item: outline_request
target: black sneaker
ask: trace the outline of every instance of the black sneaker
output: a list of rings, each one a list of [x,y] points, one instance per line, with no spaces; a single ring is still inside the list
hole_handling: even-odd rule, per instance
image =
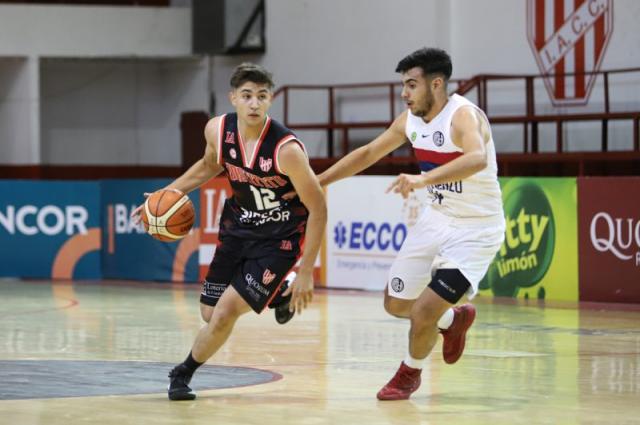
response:
[[[183,364],[180,364],[173,368],[169,373],[170,383],[168,387],[168,396],[170,400],[178,401],[179,400],[194,400],[197,396],[188,385],[192,377],[188,372]]]
[[[289,311],[290,302],[291,298],[291,293],[287,296],[282,298],[283,302],[274,307],[275,311],[275,318],[278,324],[285,324],[292,319],[296,312]],[[285,278],[281,288],[281,292],[284,292],[288,287],[288,285],[294,281],[297,275],[296,273],[292,271]]]

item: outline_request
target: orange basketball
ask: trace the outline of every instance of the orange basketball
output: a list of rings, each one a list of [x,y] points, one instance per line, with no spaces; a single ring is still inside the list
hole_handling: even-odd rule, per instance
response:
[[[167,242],[179,240],[188,234],[194,223],[195,219],[195,209],[193,204],[187,195],[176,189],[162,189],[153,193],[146,199],[142,214],[142,219],[145,229],[149,235],[159,240]]]

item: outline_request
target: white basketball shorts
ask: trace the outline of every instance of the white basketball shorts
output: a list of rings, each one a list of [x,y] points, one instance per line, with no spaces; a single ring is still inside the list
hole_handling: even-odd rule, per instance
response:
[[[465,295],[469,300],[476,295],[479,283],[487,271],[489,266],[504,240],[505,226],[503,217],[482,219],[464,219],[447,216],[428,206],[414,226],[409,228],[407,237],[390,269],[388,281],[388,294],[393,297],[410,300],[417,299],[430,282],[432,277],[438,269],[459,269],[471,286]]]

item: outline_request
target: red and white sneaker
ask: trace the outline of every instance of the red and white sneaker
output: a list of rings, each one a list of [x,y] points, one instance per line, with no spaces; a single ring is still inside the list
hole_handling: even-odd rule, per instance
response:
[[[380,400],[404,400],[409,399],[410,395],[418,389],[421,383],[421,369],[410,368],[403,361],[394,376],[377,394],[377,398]]]
[[[476,310],[472,304],[464,304],[458,307],[454,307],[454,318],[451,325],[448,329],[440,331],[444,338],[443,347],[443,355],[444,361],[448,364],[453,364],[457,362],[461,356],[465,347],[466,333],[475,320]]]

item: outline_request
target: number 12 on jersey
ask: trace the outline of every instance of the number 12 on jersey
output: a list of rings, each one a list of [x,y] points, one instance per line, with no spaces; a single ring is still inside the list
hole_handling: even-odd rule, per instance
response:
[[[265,188],[261,188],[259,189],[253,186],[249,186],[254,197],[255,202],[257,210],[262,210],[275,208],[280,206],[280,202],[277,200],[275,200],[276,196],[275,192],[269,189]]]

